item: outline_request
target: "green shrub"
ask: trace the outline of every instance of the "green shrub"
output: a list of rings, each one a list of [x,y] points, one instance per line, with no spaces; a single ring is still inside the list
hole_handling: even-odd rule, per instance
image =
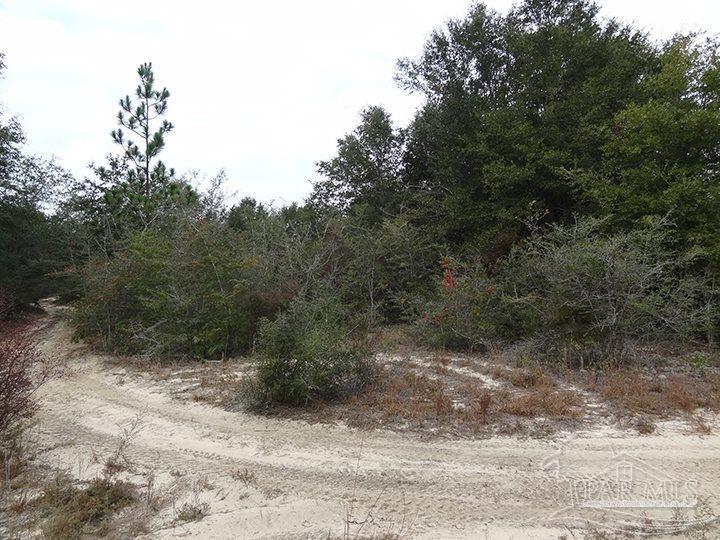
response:
[[[443,277],[437,281],[435,297],[430,300],[419,298],[415,308],[417,316],[414,327],[417,340],[429,346],[463,350],[470,349],[484,349],[492,342],[512,339],[522,335],[537,315],[528,306],[517,303],[505,291],[501,282],[488,276],[483,264],[479,259],[475,263],[462,264],[450,259],[442,261]]]
[[[219,224],[188,219],[179,222],[172,230],[154,229],[135,235],[129,247],[111,258],[91,261],[84,269],[84,295],[76,314],[79,336],[98,340],[106,348],[125,353],[138,353],[157,356],[182,356],[216,358],[232,355],[250,348],[260,317],[272,314],[282,301],[268,289],[260,287],[261,279],[256,261],[246,253],[237,233]]]
[[[704,352],[700,351],[696,351],[685,356],[684,359],[691,368],[694,371],[700,374],[704,374],[712,363],[712,357],[708,354]]]
[[[344,228],[342,241],[345,254],[338,283],[344,301],[355,309],[366,310],[383,322],[395,322],[402,321],[412,297],[427,291],[432,287],[432,280],[435,263],[440,255],[439,248],[419,229],[411,224],[408,219],[401,217],[381,221],[375,228],[369,229],[352,221]]]
[[[603,233],[601,220],[585,219],[566,226],[554,225],[541,235],[535,235],[514,249],[503,271],[504,289],[513,292],[515,303],[531,307],[537,314],[526,329],[526,334],[546,337],[555,342],[566,357],[581,361],[597,358],[622,359],[629,341],[650,339],[671,340],[686,340],[708,329],[708,314],[715,310],[707,304],[714,295],[712,288],[706,281],[688,271],[690,260],[669,247],[673,228],[667,223],[658,221],[634,230],[610,235]]]
[[[624,358],[630,340],[687,340],[704,333],[711,335],[716,315],[713,299],[717,293],[707,281],[689,271],[693,261],[669,247],[672,229],[666,222],[655,222],[632,231],[605,235],[602,220],[585,219],[569,225],[554,225],[515,246],[507,260],[495,268],[496,274],[490,280],[481,265],[462,267],[450,261],[445,263],[445,273],[434,299],[427,303],[418,328],[439,345],[473,347],[497,340],[506,341],[524,337],[533,350],[547,358],[562,358],[570,363]]]
[[[260,329],[257,346],[257,351],[260,357],[258,376],[262,403],[269,404],[304,405],[313,400],[327,400],[346,396],[358,391],[369,382],[373,371],[367,352],[358,340],[352,339],[348,317],[337,300],[327,294],[311,298],[297,297],[286,310],[273,321],[265,321]]]

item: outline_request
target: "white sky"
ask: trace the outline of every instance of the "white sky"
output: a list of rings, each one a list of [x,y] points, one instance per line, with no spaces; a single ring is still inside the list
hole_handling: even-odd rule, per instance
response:
[[[375,103],[389,108],[398,124],[406,125],[421,99],[398,90],[392,78],[397,57],[418,55],[428,33],[448,18],[465,15],[471,0],[235,0],[173,1],[127,0],[0,0],[0,49],[6,53],[7,70],[0,84],[0,102],[9,113],[19,116],[28,135],[29,151],[57,158],[79,176],[87,173],[86,165],[114,149],[108,132],[115,127],[118,99],[136,88],[136,67],[142,62],[152,60],[158,82],[172,92],[168,116],[177,128],[167,138],[163,159],[179,171],[198,169],[210,176],[225,167],[231,191],[278,203],[298,201],[309,191],[316,161],[333,155],[336,139],[357,125],[359,110]],[[720,0],[600,0],[604,15],[631,21],[661,38],[678,31],[701,30],[720,33]],[[512,0],[486,0],[490,6],[505,12]]]

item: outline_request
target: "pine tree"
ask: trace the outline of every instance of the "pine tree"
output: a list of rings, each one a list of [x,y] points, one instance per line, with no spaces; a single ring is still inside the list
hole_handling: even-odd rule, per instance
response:
[[[111,132],[112,140],[123,149],[121,156],[109,156],[107,166],[94,167],[94,171],[103,185],[102,212],[110,214],[115,232],[113,236],[147,226],[163,211],[171,207],[197,200],[196,192],[182,180],[176,178],[174,169],[167,167],[158,157],[165,146],[165,135],[172,131],[174,125],[163,117],[167,113],[170,94],[168,88],[157,89],[152,64],[148,62],[141,65],[137,70],[139,81],[134,98],[127,95],[119,100],[120,110],[117,116],[119,127]]]
[[[111,132],[112,139],[123,148],[124,155],[131,163],[131,167],[128,171],[128,182],[138,186],[140,194],[149,199],[157,189],[168,184],[174,178],[174,169],[167,169],[162,161],[153,162],[165,146],[164,136],[173,129],[173,124],[164,118],[155,132],[151,131],[153,122],[160,119],[167,111],[170,94],[166,87],[159,91],[155,87],[155,79],[151,63],[144,63],[137,70],[140,82],[135,91],[136,103],[127,95],[119,101],[121,109],[118,113],[118,122],[121,127]],[[133,138],[138,138],[137,143]]]

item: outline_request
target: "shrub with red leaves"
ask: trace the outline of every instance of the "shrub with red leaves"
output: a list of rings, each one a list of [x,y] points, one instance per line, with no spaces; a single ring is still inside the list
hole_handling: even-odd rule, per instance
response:
[[[19,324],[4,323],[0,327],[0,435],[4,435],[8,430],[18,425],[19,422],[32,416],[36,408],[33,395],[37,389],[49,376],[49,371],[42,354],[33,343],[28,334],[27,328]]]
[[[444,272],[443,279],[443,285],[446,292],[450,293],[457,288],[457,265],[450,259],[444,259],[441,264],[443,268]]]

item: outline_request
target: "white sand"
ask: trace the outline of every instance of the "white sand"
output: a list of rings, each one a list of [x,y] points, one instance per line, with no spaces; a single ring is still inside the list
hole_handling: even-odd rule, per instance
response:
[[[31,434],[36,443],[47,449],[40,456],[49,463],[85,478],[98,474],[100,467],[91,457],[111,454],[123,429],[139,414],[143,425],[127,450],[136,479],[154,473],[159,490],[183,480],[206,479],[203,489],[183,489],[175,506],[155,515],[148,538],[191,537],[204,538],[312,538],[343,537],[350,509],[349,537],[397,533],[410,538],[544,538],[573,537],[565,527],[582,526],[587,519],[619,523],[626,518],[606,509],[590,512],[565,509],[570,500],[561,476],[593,476],[614,463],[613,451],[643,461],[638,467],[655,470],[674,479],[698,481],[698,493],[708,498],[717,512],[720,489],[720,435],[702,437],[665,430],[659,435],[641,437],[622,431],[590,430],[549,440],[502,438],[482,440],[423,440],[416,436],[382,431],[365,432],[347,428],[235,413],[170,398],[165,382],[122,375],[123,368],[107,367],[106,358],[70,341],[70,328],[60,320],[45,332],[42,348],[67,357],[74,372],[42,388],[43,405]],[[179,525],[173,522],[177,507],[185,500],[207,503],[210,512],[202,521]],[[255,474],[257,482],[248,486],[230,476],[233,471],[247,469]],[[552,456],[561,456],[557,466]]]

